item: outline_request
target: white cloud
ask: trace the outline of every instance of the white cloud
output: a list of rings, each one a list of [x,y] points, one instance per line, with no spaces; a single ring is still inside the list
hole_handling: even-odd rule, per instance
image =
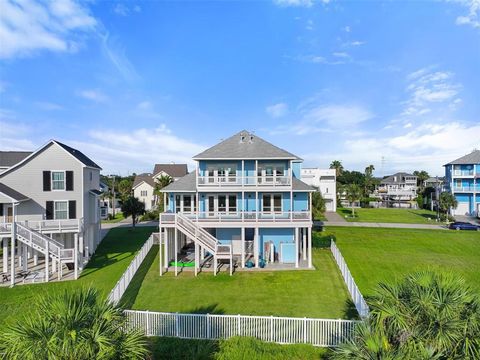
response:
[[[348,53],[344,52],[335,52],[332,54],[334,57],[345,58],[350,58],[350,55]]]
[[[305,135],[320,132],[338,132],[351,131],[359,124],[375,117],[369,110],[357,105],[353,105],[321,104],[316,103],[303,106],[299,109],[300,116],[300,120],[292,124],[281,125],[269,132],[275,134],[289,133],[297,135]]]
[[[37,107],[43,110],[52,111],[58,110],[62,110],[64,108],[60,105],[55,103],[50,102],[38,101],[34,103]]]
[[[0,150],[24,151],[28,151],[36,148],[36,145],[26,137],[32,136],[32,129],[28,126],[16,120],[13,112],[4,109],[0,109],[0,142],[2,149]]]
[[[130,15],[131,12],[137,12],[137,13],[141,12],[141,7],[137,5],[134,6],[130,8],[126,4],[122,3],[118,3],[114,6],[113,11],[115,14],[122,16],[126,16]]]
[[[150,110],[152,108],[152,104],[148,101],[143,101],[141,102],[137,105],[137,107],[138,109],[143,110]]]
[[[310,7],[314,4],[314,0],[273,0],[274,4],[275,4],[282,7]]]
[[[360,46],[366,44],[366,42],[357,40],[353,41],[343,43],[343,46],[348,47],[355,47]]]
[[[351,32],[351,30],[350,26],[346,26],[342,29],[346,32]]]
[[[479,148],[480,144],[478,138],[470,135],[480,133],[480,122],[473,124],[467,124],[456,121],[441,124],[428,123],[420,126],[407,128],[402,133],[391,135],[391,130],[381,134],[359,138],[348,137],[343,141],[339,140],[338,147],[329,152],[301,154],[308,164],[323,163],[327,164],[334,159],[341,159],[347,168],[356,169],[361,171],[369,164],[375,164],[377,175],[386,175],[398,171],[411,171],[423,169],[428,171],[432,175],[443,175],[444,171],[442,165],[450,161],[468,153],[474,148]],[[382,174],[382,157],[386,158]]]
[[[85,89],[87,90],[82,90],[77,92],[77,95],[85,99],[96,102],[101,103],[105,103],[108,99],[108,98],[105,94],[98,90],[92,89]]]
[[[98,22],[90,14],[87,8],[72,0],[59,0],[44,2],[38,2],[31,0],[14,1],[10,0],[3,0],[1,5],[0,18],[0,58],[11,58],[28,56],[40,50],[47,50],[61,52],[69,51],[74,52],[78,49],[80,40],[78,35],[83,32],[93,31]]]
[[[267,114],[273,118],[279,118],[285,116],[288,112],[288,105],[284,103],[278,103],[273,105],[267,106],[265,110]]]
[[[298,61],[316,64],[333,65],[342,65],[351,62],[351,58],[348,56],[349,57],[340,57],[333,55],[335,58],[334,60],[328,59],[326,57],[318,55],[300,55],[293,58]],[[338,54],[343,54],[341,53],[335,53]],[[341,58],[341,60],[337,59]]]
[[[407,78],[410,82],[406,89],[409,95],[409,99],[405,103],[405,108],[402,115],[407,116],[419,116],[424,115],[432,111],[432,105],[445,103],[450,104],[458,104],[459,100],[457,96],[462,88],[461,85],[453,82],[454,73],[443,71],[432,71],[431,68],[423,68],[408,75]]]
[[[459,3],[468,8],[468,15],[458,16],[456,19],[456,25],[469,25],[475,28],[480,28],[480,0],[458,0]]]
[[[139,77],[134,67],[127,57],[125,48],[120,44],[116,38],[111,38],[107,32],[105,35],[100,35],[102,42],[102,48],[104,53],[114,66],[116,70],[120,73],[125,80],[129,81],[133,81],[139,78]]]
[[[308,20],[307,22],[306,29],[312,31],[310,30],[314,30],[314,24],[313,20]]]

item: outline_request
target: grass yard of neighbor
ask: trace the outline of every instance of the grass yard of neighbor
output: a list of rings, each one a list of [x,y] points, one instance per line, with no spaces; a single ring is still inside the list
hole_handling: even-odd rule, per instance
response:
[[[480,292],[480,233],[473,231],[455,231],[406,229],[358,228],[328,227],[321,234],[324,239],[332,237],[336,238],[336,242],[343,255],[354,278],[362,293],[367,296],[372,293],[379,282],[391,282],[400,278],[405,274],[423,269],[451,271],[464,277],[468,284]]]
[[[355,217],[351,217],[352,212],[350,208],[338,208],[337,213],[348,221],[353,222],[365,222],[388,223],[428,224],[436,224],[436,213],[429,210],[419,209],[406,209],[384,208],[354,208]]]
[[[125,218],[122,212],[116,212],[115,217],[113,219],[109,220],[103,220],[100,222],[105,223],[116,223],[121,221],[125,219]]]
[[[215,276],[210,272],[201,273],[196,278],[192,272],[184,272],[175,277],[172,270],[163,276],[159,277],[158,245],[151,252],[140,268],[124,296],[122,302],[126,307],[141,310],[188,313],[205,313],[279,316],[325,318],[352,318],[357,314],[352,304],[340,273],[328,248],[317,248],[313,249],[315,270],[304,270],[257,272],[236,272],[231,277],[224,271]]]
[[[91,286],[100,290],[105,297],[111,290],[128,266],[137,252],[149,237],[150,233],[157,231],[154,227],[139,227],[134,230],[124,227],[120,228],[111,229],[107,235],[98,247],[96,252],[82,273],[78,280],[74,281],[53,282],[28,285],[19,285],[12,288],[6,287],[0,287],[0,327],[7,322],[15,320],[27,313],[35,304],[37,296],[47,293],[51,293],[60,292],[66,289]]]

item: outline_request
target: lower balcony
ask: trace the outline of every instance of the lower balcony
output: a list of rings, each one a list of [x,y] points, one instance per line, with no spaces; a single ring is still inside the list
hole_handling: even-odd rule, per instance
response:
[[[268,212],[259,212],[239,211],[237,212],[203,212],[181,213],[185,216],[189,218],[193,221],[197,221],[203,223],[230,223],[249,222],[272,223],[295,222],[307,222],[311,221],[311,215],[310,211],[290,211]],[[160,222],[164,224],[175,222],[175,213],[162,213],[160,217]]]

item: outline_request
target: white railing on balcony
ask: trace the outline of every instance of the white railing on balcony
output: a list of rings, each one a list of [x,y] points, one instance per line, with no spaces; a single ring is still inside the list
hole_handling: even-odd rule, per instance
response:
[[[475,185],[467,186],[469,185],[463,186],[459,186],[461,187],[455,186],[453,187],[453,191],[456,192],[474,192],[472,191],[480,192],[480,184],[476,184],[478,185],[473,186]]]
[[[81,232],[83,228],[83,218],[75,219],[39,220],[19,221],[18,223],[25,225],[34,230],[41,232],[46,232],[50,231],[55,232],[66,232],[70,231]]]
[[[264,186],[283,187],[291,185],[291,176],[276,175],[254,176],[242,176],[231,175],[227,176],[197,176],[198,182],[199,187],[211,186],[220,187],[243,186]]]
[[[454,170],[453,172],[453,176],[473,176],[474,174],[473,168],[472,170]]]
[[[208,212],[203,212],[181,213],[186,217],[193,221],[206,222],[250,222],[254,221],[263,222],[280,222],[303,221],[310,221],[311,216],[309,211],[290,211],[268,212],[245,211],[231,212]],[[175,213],[162,213],[160,219],[162,223],[167,224],[175,222]]]

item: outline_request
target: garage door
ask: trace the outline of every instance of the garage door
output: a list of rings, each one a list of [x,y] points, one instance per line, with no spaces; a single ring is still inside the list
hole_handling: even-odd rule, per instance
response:
[[[454,215],[464,215],[469,214],[470,210],[469,208],[470,206],[469,202],[458,202],[458,204],[457,208],[453,211]]]

